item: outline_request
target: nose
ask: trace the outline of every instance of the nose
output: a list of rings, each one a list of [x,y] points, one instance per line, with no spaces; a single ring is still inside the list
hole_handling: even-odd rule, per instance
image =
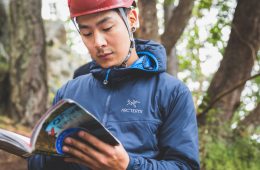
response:
[[[105,36],[101,33],[98,32],[94,33],[94,43],[95,47],[99,49],[100,48],[107,46],[107,42]]]

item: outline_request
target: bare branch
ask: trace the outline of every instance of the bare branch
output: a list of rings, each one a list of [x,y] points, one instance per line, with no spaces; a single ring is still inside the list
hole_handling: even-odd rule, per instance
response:
[[[165,31],[161,37],[162,43],[165,47],[168,55],[170,54],[171,50],[175,45],[178,39],[179,39],[183,32],[191,16],[193,7],[194,5],[194,0],[181,0],[178,6],[172,10],[172,15],[170,19],[166,22],[167,24],[165,27]]]
[[[259,76],[260,76],[260,73],[259,73],[257,74],[256,74],[246,79],[241,81],[231,88],[221,93],[209,104],[207,108],[202,111],[202,112],[197,115],[197,117],[198,117],[207,113],[214,105],[214,104],[224,97],[232,92],[238,88],[242,86],[249,80],[254,79]]]

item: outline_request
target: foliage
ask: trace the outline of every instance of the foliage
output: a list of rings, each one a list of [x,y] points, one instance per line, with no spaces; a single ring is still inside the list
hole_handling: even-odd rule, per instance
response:
[[[179,59],[180,77],[186,84],[197,82],[200,84],[200,88],[195,89],[191,88],[195,100],[195,104],[198,106],[201,98],[207,98],[206,88],[201,87],[204,81],[210,82],[212,74],[205,75],[202,70],[201,63],[205,62],[214,57],[212,53],[206,58],[202,58],[201,55],[200,50],[204,48],[213,47],[217,49],[219,53],[223,55],[226,46],[228,41],[228,37],[230,32],[234,9],[237,2],[236,1],[214,0],[196,0],[193,12],[193,16],[191,20],[179,42],[179,46],[184,46],[185,52],[177,51],[178,59]],[[253,169],[252,170],[260,169],[260,164],[258,160],[260,153],[259,149],[260,145],[257,141],[252,140],[250,136],[252,133],[242,136],[244,137],[238,136],[233,131],[236,124],[241,120],[241,116],[246,116],[250,111],[248,103],[250,104],[252,110],[252,103],[256,105],[260,101],[259,86],[260,82],[259,77],[248,82],[241,98],[241,103],[233,120],[224,125],[218,126],[222,122],[216,118],[216,114],[220,114],[221,110],[211,110],[207,114],[207,127],[200,128],[201,163],[204,170],[221,170],[225,169],[232,170]],[[214,10],[218,12],[215,15],[215,20],[208,22],[204,25],[200,25],[200,21],[204,19],[213,12],[214,15]],[[256,64],[256,67],[251,75],[259,72],[259,53]],[[208,106],[206,106],[199,108],[198,112],[200,112]],[[259,133],[259,128],[253,130],[253,133]],[[205,30],[203,35],[201,32]],[[206,38],[202,37],[206,34]],[[217,66],[220,63],[216,63]]]
[[[167,6],[169,6],[176,1],[174,0],[164,0],[164,4]]]
[[[259,151],[260,144],[253,140],[247,137],[241,138],[243,137],[235,137],[235,139],[233,140],[226,140],[221,139],[213,140],[212,139],[206,143],[205,149],[206,147],[207,152],[206,156],[201,160],[203,165],[204,163],[205,165],[205,169],[208,170],[225,170],[223,169],[232,170],[243,170],[247,169],[254,170],[259,170],[260,168],[260,164],[259,160],[260,154],[260,149]]]
[[[260,76],[257,77],[247,82],[241,96],[241,102],[239,107],[236,111],[232,120],[232,123],[235,125],[242,119],[250,113],[254,107],[256,107],[257,104],[260,103],[260,95],[259,90],[260,92],[260,85],[259,87],[260,81]],[[260,50],[258,56],[257,54],[257,59],[255,62],[255,67],[253,68],[252,75],[254,75],[260,72]],[[257,133],[255,129],[253,132],[256,133]]]

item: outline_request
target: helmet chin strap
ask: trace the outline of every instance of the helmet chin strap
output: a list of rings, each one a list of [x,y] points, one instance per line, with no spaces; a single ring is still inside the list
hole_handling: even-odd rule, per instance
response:
[[[124,8],[118,8],[118,9],[127,28],[130,40],[130,45],[129,50],[127,55],[124,59],[121,65],[121,66],[126,67],[127,67],[127,64],[126,64],[131,55],[131,53],[133,49],[135,46],[135,42],[133,37],[133,33],[131,31],[130,26],[128,21],[126,12]]]
[[[131,55],[131,53],[135,46],[135,40],[134,42],[133,32],[132,32],[128,21],[127,16],[125,9],[126,8],[118,8],[120,14],[122,18],[124,23],[125,23],[129,36],[130,40],[130,45],[129,50],[127,55],[122,62],[120,66],[127,67],[127,64],[126,64],[129,59]],[[80,33],[78,26],[76,23],[76,17],[75,17],[71,19],[76,28],[79,33]]]

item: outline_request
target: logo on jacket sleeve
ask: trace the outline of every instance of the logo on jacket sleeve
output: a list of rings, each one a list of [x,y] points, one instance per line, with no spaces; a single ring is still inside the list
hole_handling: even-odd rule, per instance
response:
[[[126,108],[122,108],[121,111],[121,112],[126,113],[143,113],[143,110],[139,109],[138,108],[138,104],[139,104],[141,103],[137,100],[132,99],[134,100],[132,100],[128,99],[127,101]]]

